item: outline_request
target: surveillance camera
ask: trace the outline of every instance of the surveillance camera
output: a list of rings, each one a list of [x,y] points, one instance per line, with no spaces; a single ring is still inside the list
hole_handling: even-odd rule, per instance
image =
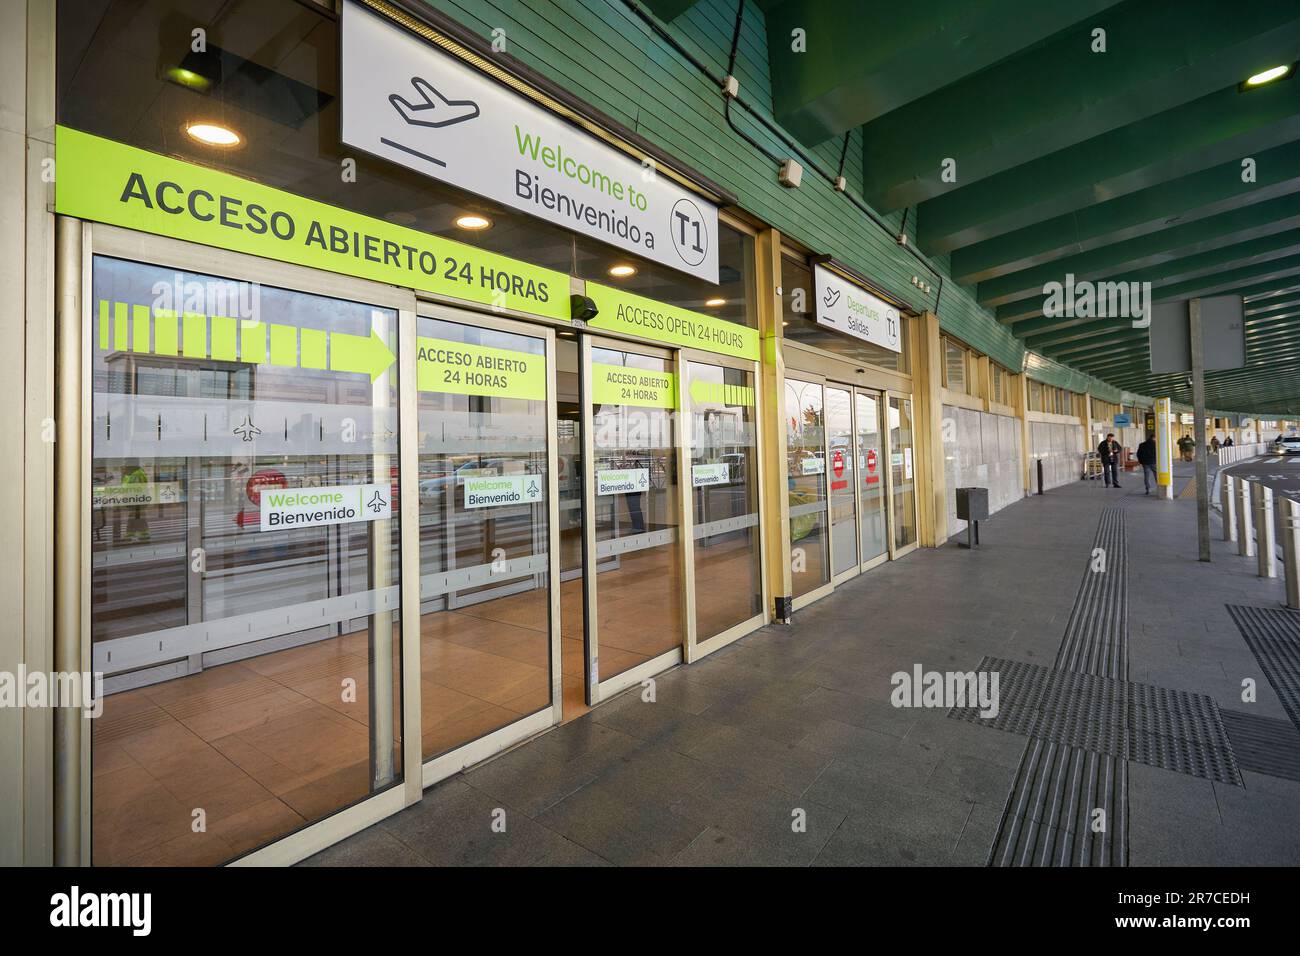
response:
[[[590,320],[598,314],[598,309],[595,303],[590,297],[574,293],[571,297],[571,315],[572,319],[585,322]]]

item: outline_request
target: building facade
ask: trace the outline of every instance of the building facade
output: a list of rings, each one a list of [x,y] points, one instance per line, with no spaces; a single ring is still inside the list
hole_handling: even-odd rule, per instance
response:
[[[987,486],[994,511],[1037,489],[1079,479],[1105,426],[1127,411],[1130,448],[1152,403],[1029,352],[914,245],[915,218],[877,216],[856,194],[862,147],[806,149],[772,125],[762,5],[707,0],[676,17],[632,3],[249,0],[221,3],[32,0],[4,7],[3,283],[22,306],[5,325],[6,449],[4,550],[25,572],[5,577],[0,670],[103,676],[88,720],[76,709],[1,709],[0,862],[77,864],[290,863],[417,801],[433,783],[798,610],[860,574],[957,534],[956,488]]]

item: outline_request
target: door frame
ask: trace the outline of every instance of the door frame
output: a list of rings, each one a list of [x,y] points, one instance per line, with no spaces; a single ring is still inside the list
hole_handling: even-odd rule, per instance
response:
[[[547,548],[549,669],[550,705],[422,763],[422,785],[426,788],[464,769],[560,723],[562,719],[563,695],[559,529],[558,517],[556,336],[554,326],[518,320],[450,305],[442,301],[419,297],[412,321],[411,377],[412,389],[410,413],[418,436],[418,396],[415,362],[418,346],[418,318],[422,317],[543,340],[546,366],[547,502]],[[416,474],[416,525],[418,529],[418,443],[413,443]],[[415,537],[415,579],[419,581],[418,533]]]
[[[580,413],[582,440],[584,647],[584,681],[587,705],[593,707],[626,689],[683,662],[688,634],[694,618],[694,593],[690,586],[688,561],[693,560],[685,541],[691,529],[689,506],[683,477],[684,447],[680,408],[672,409],[674,448],[678,478],[677,508],[679,513],[676,542],[686,587],[682,604],[682,644],[604,680],[599,676],[598,591],[599,561],[595,519],[596,505],[595,458],[592,391],[592,348],[600,348],[642,355],[666,361],[677,377],[677,404],[680,405],[680,359],[675,349],[584,332],[579,339],[580,387]]]
[[[758,535],[758,551],[760,564],[761,608],[756,614],[716,634],[700,639],[694,611],[697,593],[694,558],[694,533],[693,486],[691,481],[684,479],[684,526],[688,529],[683,538],[687,542],[685,570],[686,590],[691,608],[687,629],[686,661],[690,663],[700,659],[767,624],[766,608],[770,606],[770,588],[767,574],[763,572],[762,565],[767,545],[765,524],[762,519],[764,435],[758,419],[761,384],[760,362],[694,349],[683,348],[677,354],[677,397],[681,427],[681,475],[690,476],[693,441],[693,414],[687,380],[687,371],[690,363],[723,367],[749,372],[755,397],[753,425],[755,437],[755,501]]]
[[[61,383],[78,390],[83,424],[90,426],[93,412],[93,334],[94,324],[93,265],[96,255],[373,305],[398,312],[399,515],[403,528],[418,527],[418,495],[404,494],[418,468],[417,445],[409,428],[415,403],[415,295],[411,290],[185,241],[61,216],[64,226],[80,229],[80,274],[70,279],[79,287],[59,292],[80,297],[80,383]],[[421,777],[420,668],[418,575],[400,573],[400,658],[402,775],[399,781],[229,862],[226,866],[285,865],[295,863],[359,830],[421,800]],[[88,480],[93,472],[93,427],[82,427],[78,436],[81,477],[77,493],[80,519],[73,518],[87,542],[80,548],[79,584],[80,649],[83,669],[94,660],[91,639],[91,550],[88,546],[91,510]],[[80,803],[81,854],[83,866],[91,864],[92,776],[92,733],[80,733],[81,798]],[[418,565],[418,535],[402,534],[399,563],[403,572]]]
[[[881,417],[882,407],[887,401],[887,390],[855,385],[853,389],[854,445],[857,465],[861,465],[861,452],[858,442],[861,432],[858,422],[858,395],[869,397],[875,401],[877,410],[877,428],[880,435],[881,469],[883,478],[882,486],[885,521],[886,549],[881,554],[863,559],[861,546],[862,534],[861,524],[864,514],[861,478],[856,481],[856,500],[857,504],[860,571],[865,572],[877,567],[894,558],[891,550],[893,538],[890,478],[891,470],[887,465],[889,452],[888,431]]]
[[[911,553],[919,548],[919,505],[915,474],[917,470],[916,457],[915,422],[915,405],[912,394],[890,389],[882,392],[886,415],[883,425],[883,443],[891,457],[891,464],[888,473],[888,486],[889,494],[888,505],[889,551],[890,559],[894,560]],[[909,416],[909,429],[912,434],[911,447],[913,451],[912,525],[916,535],[915,540],[909,544],[896,547],[893,500],[894,488],[892,465],[893,444],[888,419],[889,402],[896,398],[901,403],[906,402],[912,407]]]
[[[803,594],[792,598],[791,607],[792,611],[796,611],[829,595],[833,590],[835,585],[833,569],[833,549],[829,478],[824,463],[822,475],[825,480],[826,552],[826,562],[827,576],[825,582]],[[795,368],[787,370],[780,385],[784,389],[791,380],[818,385],[822,390],[823,437],[822,445],[823,461],[825,463],[829,454],[826,424],[826,407],[825,392],[828,382],[827,377],[821,373]],[[788,452],[788,439],[782,453]],[[789,536],[789,526],[783,530]]]
[[[836,532],[832,529],[830,533],[831,554],[830,559],[831,581],[836,587],[862,573],[861,536],[861,505],[857,464],[858,453],[857,436],[856,389],[854,385],[827,378],[824,388],[845,392],[848,396],[851,466],[853,470],[853,521],[855,561],[852,566],[837,574],[834,565],[835,555],[834,551]],[[832,505],[831,468],[829,437],[829,427],[825,428],[828,525],[834,526]],[[824,399],[827,407],[830,403]],[[829,414],[824,411],[824,418]]]

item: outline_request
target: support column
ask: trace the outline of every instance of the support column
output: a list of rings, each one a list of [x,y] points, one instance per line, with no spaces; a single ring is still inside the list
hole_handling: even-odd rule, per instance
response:
[[[942,361],[943,352],[938,316],[928,312],[909,324],[914,327],[912,361],[915,439],[917,459],[918,539],[922,547],[938,547],[947,540],[946,481],[943,450]]]
[[[756,284],[761,353],[759,419],[762,454],[761,514],[764,530],[764,573],[772,603],[766,610],[770,619],[788,623],[790,618],[793,586],[790,559],[788,468],[786,449],[785,375],[782,348],[783,309],[782,305],[780,235],[775,229],[759,234],[756,244]]]
[[[1023,372],[1016,376],[1011,389],[1012,404],[1015,410],[1021,437],[1021,457],[1024,495],[1033,494],[1032,454],[1030,447],[1030,424],[1028,418],[1028,407],[1027,376]]]

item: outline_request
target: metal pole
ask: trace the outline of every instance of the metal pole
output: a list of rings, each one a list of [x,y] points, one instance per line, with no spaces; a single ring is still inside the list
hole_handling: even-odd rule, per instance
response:
[[[1276,558],[1274,540],[1273,490],[1260,482],[1255,482],[1252,491],[1252,497],[1255,510],[1255,521],[1257,534],[1258,576],[1272,578],[1276,577]]]
[[[1197,499],[1198,548],[1200,562],[1211,562],[1205,417],[1204,360],[1200,310],[1201,304],[1197,297],[1189,301],[1189,332],[1192,363],[1195,449],[1195,476]]]
[[[1295,609],[1300,609],[1300,501],[1283,496],[1280,502],[1281,508],[1281,528],[1283,551],[1283,567],[1286,589],[1286,606]]]
[[[1251,505],[1250,486],[1253,482],[1243,479],[1237,482],[1238,499],[1236,508],[1238,525],[1237,529],[1238,549],[1239,556],[1255,556],[1252,509]]]
[[[82,544],[81,503],[86,477],[83,472],[82,367],[82,331],[83,235],[81,222],[61,216],[56,223],[55,298],[56,348],[56,409],[58,433],[55,446],[54,593],[54,669],[61,673],[82,673]],[[83,719],[82,709],[60,705],[53,712],[54,756],[53,779],[53,859],[55,866],[75,866],[82,863],[81,826]]]
[[[1237,538],[1236,515],[1236,490],[1234,477],[1230,475],[1223,475],[1220,492],[1221,500],[1223,527],[1223,541],[1235,542]]]

